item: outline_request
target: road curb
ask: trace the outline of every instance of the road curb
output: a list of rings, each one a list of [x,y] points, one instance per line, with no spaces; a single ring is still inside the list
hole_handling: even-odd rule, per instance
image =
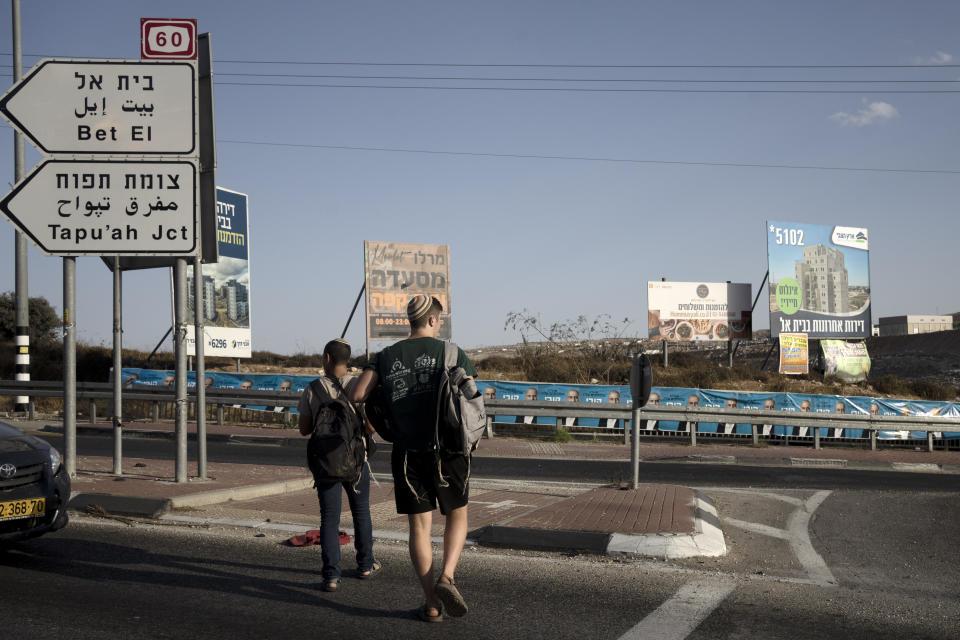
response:
[[[66,508],[70,510],[85,512],[93,510],[97,511],[101,510],[107,514],[137,517],[152,519],[158,519],[171,509],[171,500],[166,498],[150,498],[90,493],[77,493],[71,497]]]
[[[245,486],[201,492],[174,497],[169,499],[171,508],[197,507],[223,503],[233,500],[244,500],[282,494],[312,488],[315,480],[311,477],[300,478],[257,485]]]
[[[576,550],[599,554],[605,554],[612,534],[599,532],[552,530],[514,527],[498,525],[490,525],[481,529],[472,537],[481,546],[519,548],[535,550]]]
[[[716,557],[726,555],[727,550],[716,507],[713,501],[695,490],[695,534],[658,534],[638,535],[612,534],[605,550],[606,555],[622,555],[673,559],[696,557]]]

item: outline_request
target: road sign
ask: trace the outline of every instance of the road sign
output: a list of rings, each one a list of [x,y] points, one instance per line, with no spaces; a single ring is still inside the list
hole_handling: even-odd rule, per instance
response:
[[[27,75],[0,98],[0,113],[44,152],[50,154],[107,154],[196,155],[196,71],[193,63],[116,60],[65,60],[47,59],[39,62]]]
[[[196,59],[198,51],[197,46],[197,19],[173,19],[141,18],[141,59]]]
[[[198,228],[197,210],[198,168],[196,162],[186,161],[94,160],[90,161],[46,160],[40,164],[0,202],[0,211],[31,238],[41,251],[49,255],[192,255],[197,251]]]

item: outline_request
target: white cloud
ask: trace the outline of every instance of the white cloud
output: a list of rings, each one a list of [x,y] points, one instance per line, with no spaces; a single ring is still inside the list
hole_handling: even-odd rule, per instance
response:
[[[918,57],[914,59],[914,64],[935,65],[944,65],[952,63],[953,59],[952,55],[946,52],[938,51],[936,54],[928,58]]]
[[[873,102],[868,104],[863,108],[854,113],[840,112],[835,113],[829,116],[830,119],[844,126],[849,125],[861,127],[869,125],[899,117],[899,113],[897,109],[888,103],[882,102]]]

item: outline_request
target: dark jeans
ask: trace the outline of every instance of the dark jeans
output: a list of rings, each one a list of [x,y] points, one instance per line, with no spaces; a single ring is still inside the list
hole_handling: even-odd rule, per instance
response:
[[[355,485],[350,482],[338,482],[316,485],[321,512],[321,545],[323,566],[322,575],[324,581],[337,580],[341,574],[340,564],[341,554],[338,534],[342,504],[342,492],[346,490],[354,525],[354,540],[358,570],[362,572],[371,569],[374,563],[372,533],[372,522],[370,512],[370,476],[369,465],[364,463],[360,481]]]

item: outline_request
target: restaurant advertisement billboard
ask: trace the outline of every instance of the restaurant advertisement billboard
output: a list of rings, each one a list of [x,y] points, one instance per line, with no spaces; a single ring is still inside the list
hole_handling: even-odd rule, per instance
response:
[[[751,298],[751,285],[747,283],[717,283],[650,281],[648,285],[648,338],[673,341],[724,341],[732,339],[750,339],[752,335]]]
[[[449,340],[452,334],[451,317],[449,263],[450,253],[448,245],[441,245],[364,241],[364,260],[368,340],[395,340],[408,337],[410,329],[406,313],[406,305],[413,296],[421,293],[436,297],[443,307],[439,338]]]

